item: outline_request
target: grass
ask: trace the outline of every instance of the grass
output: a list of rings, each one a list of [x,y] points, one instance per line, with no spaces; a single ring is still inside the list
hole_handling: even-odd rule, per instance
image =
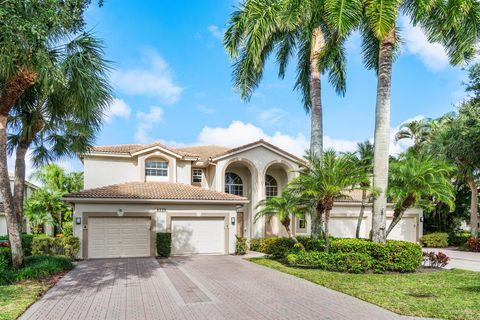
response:
[[[25,310],[49,289],[58,279],[58,275],[68,270],[72,269],[73,265],[67,258],[61,257],[32,256],[25,259],[25,266],[19,270],[12,269],[0,271],[0,320],[15,319],[21,315]]]
[[[275,260],[264,258],[251,258],[252,262],[287,273],[375,304],[399,314],[412,316],[451,319],[480,319],[480,273],[457,269],[440,271],[404,274],[350,274],[324,271],[320,270],[289,267]]]

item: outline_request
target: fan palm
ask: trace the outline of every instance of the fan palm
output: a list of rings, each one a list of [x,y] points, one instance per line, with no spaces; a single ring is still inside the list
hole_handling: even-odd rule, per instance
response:
[[[327,252],[329,248],[329,231],[328,227],[331,210],[335,200],[343,198],[348,198],[347,189],[356,189],[364,177],[364,170],[356,164],[353,155],[347,154],[337,155],[334,150],[326,150],[321,159],[313,155],[306,157],[309,163],[299,171],[300,175],[291,182],[290,188],[308,207],[312,207],[316,209],[315,214],[312,214],[312,220],[320,221],[315,226],[320,226],[320,228],[312,227],[312,238],[318,238],[323,234],[326,244]]]
[[[454,209],[455,193],[450,177],[454,168],[446,162],[435,158],[429,155],[419,154],[411,151],[399,156],[398,160],[394,161],[391,166],[388,195],[392,200],[394,204],[394,214],[393,219],[386,232],[387,236],[399,222],[408,208],[417,205],[432,205],[431,201],[432,197],[436,202],[441,202],[449,206],[452,211]]]
[[[294,88],[301,93],[305,109],[311,113],[311,131],[310,152],[321,156],[323,145],[323,135],[321,89],[321,73],[328,73],[330,82],[338,93],[345,94],[345,63],[344,40],[361,19],[361,0],[245,0],[232,15],[224,39],[224,44],[231,58],[235,59],[233,75],[235,86],[239,89],[243,99],[248,100],[261,81],[267,58],[275,52],[280,78],[284,77],[289,60],[293,54],[297,56],[297,79]]]
[[[13,197],[9,181],[7,162],[7,123],[11,110],[25,91],[36,84],[41,83],[46,79],[56,77],[56,69],[51,67],[51,55],[55,50],[54,46],[58,40],[82,31],[85,25],[83,14],[92,0],[76,0],[28,1],[3,0],[0,9],[0,70],[0,190],[2,194],[8,232],[11,248],[13,265],[17,267],[23,265],[23,254],[20,237],[21,222],[15,212]]]
[[[287,191],[285,191],[279,196],[270,197],[259,202],[256,208],[260,208],[260,210],[256,213],[254,221],[257,222],[260,218],[265,217],[270,218],[276,216],[280,222],[284,227],[287,233],[289,238],[291,238],[296,242],[298,242],[294,235],[292,233],[290,226],[292,217],[304,217],[303,213],[299,207],[299,201],[292,193]]]
[[[397,25],[397,17],[401,13],[410,19],[413,25],[422,27],[430,41],[441,43],[445,48],[452,64],[456,65],[474,56],[480,27],[480,5],[479,1],[465,0],[454,1],[442,0],[438,1],[392,0],[365,0],[364,5],[364,22],[362,27],[363,37],[363,53],[366,66],[376,70],[378,78],[377,83],[377,90],[374,143],[374,164],[373,185],[379,193],[374,200],[372,226],[372,240],[383,243],[386,239],[386,219],[385,215],[386,205],[386,192],[388,184],[389,144],[390,120],[390,105],[392,66],[395,55],[398,51],[400,34]]]
[[[367,140],[363,142],[357,143],[357,149],[355,155],[357,159],[356,161],[360,168],[364,169],[363,179],[359,183],[360,188],[362,192],[361,206],[356,229],[356,238],[360,238],[360,231],[366,205],[367,199],[367,193],[370,189],[371,192],[371,176],[373,172],[373,152],[374,148],[372,143]]]

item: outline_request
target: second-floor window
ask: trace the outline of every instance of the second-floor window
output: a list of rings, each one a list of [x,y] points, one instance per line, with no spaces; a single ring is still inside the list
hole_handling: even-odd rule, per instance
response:
[[[266,194],[266,198],[269,198],[274,197],[278,195],[278,185],[276,179],[269,175],[266,175],[265,180],[265,186]]]
[[[168,176],[168,162],[166,161],[148,161],[146,162],[145,163],[145,175],[148,176],[157,176],[164,177]]]
[[[196,183],[200,183],[202,182],[203,170],[201,169],[193,169],[192,172],[192,182]]]
[[[241,178],[236,174],[231,172],[225,174],[225,192],[231,194],[237,195],[239,196],[243,196],[243,182]]]

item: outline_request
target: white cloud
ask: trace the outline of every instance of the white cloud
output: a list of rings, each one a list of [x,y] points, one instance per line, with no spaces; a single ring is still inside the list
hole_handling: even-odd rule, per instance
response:
[[[260,123],[265,124],[277,124],[288,114],[285,110],[278,108],[269,108],[271,109],[260,110],[254,111],[257,115],[257,119]]]
[[[207,28],[208,31],[216,38],[220,40],[223,40],[224,34],[226,30],[224,29],[220,29],[218,26],[214,25],[209,25]]]
[[[401,17],[401,21],[403,28],[403,40],[404,40],[407,53],[418,56],[427,69],[431,71],[439,71],[445,68],[449,65],[449,59],[443,46],[439,43],[431,43],[421,28],[417,26],[413,26],[406,17]]]
[[[212,108],[205,105],[198,105],[197,107],[196,105],[196,109],[206,114],[213,114],[215,113],[215,109]]]
[[[183,91],[182,87],[174,82],[173,77],[173,72],[168,64],[159,54],[152,50],[144,52],[143,60],[146,60],[145,67],[117,71],[112,74],[112,79],[115,85],[123,92],[130,95],[144,95],[154,97],[160,99],[162,103],[172,104],[178,101]]]
[[[114,98],[111,103],[108,111],[105,115],[106,121],[111,121],[114,117],[129,118],[131,113],[131,109],[123,99]]]
[[[155,124],[160,123],[163,119],[163,109],[157,106],[151,106],[148,112],[144,112],[140,111],[136,114],[138,121],[139,121],[137,125],[136,130],[134,137],[137,142],[142,143],[149,143],[153,141],[153,138],[149,136],[149,131],[153,128]]]

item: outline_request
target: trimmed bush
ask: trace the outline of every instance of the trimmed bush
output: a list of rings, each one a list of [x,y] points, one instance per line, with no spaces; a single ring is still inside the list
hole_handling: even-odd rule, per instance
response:
[[[480,238],[470,237],[467,242],[467,245],[470,251],[476,252],[480,252]]]
[[[286,258],[288,263],[293,266],[308,267],[313,267],[324,270],[341,272],[356,273],[363,273],[369,270],[374,263],[372,258],[366,254],[358,253],[329,253],[313,251],[302,251],[304,252],[290,253]]]
[[[436,232],[437,233],[433,233],[425,235],[421,238],[421,240],[422,244],[427,247],[444,248],[448,246],[448,240],[449,238],[448,233],[444,233]]]
[[[245,255],[247,251],[248,247],[247,243],[247,239],[244,237],[242,237],[236,236],[235,255]]]
[[[451,246],[465,246],[468,240],[471,236],[471,233],[468,231],[460,231],[458,232],[449,234],[448,244]]]
[[[73,236],[73,222],[71,221],[64,221],[62,225],[62,232],[63,236]]]
[[[0,247],[0,273],[4,270],[10,269],[12,261],[11,260],[11,251],[9,247]]]
[[[295,242],[293,239],[284,237],[273,237],[269,238],[255,238],[250,240],[250,250],[264,253],[272,256],[276,258],[279,258],[283,257],[292,250],[294,249]]]
[[[163,257],[169,257],[171,253],[171,233],[157,233],[156,236],[156,240],[157,252],[158,256]]]
[[[67,236],[59,237],[55,238],[47,235],[41,235],[33,238],[32,245],[32,254],[38,256],[65,256],[72,260],[76,259],[80,246],[80,242],[79,238],[71,236]]]
[[[23,233],[22,232],[21,237],[22,246],[24,253],[25,256],[29,256],[32,255],[32,243],[34,236],[35,235]],[[2,235],[1,237],[0,235],[0,240],[9,240],[8,235]]]

